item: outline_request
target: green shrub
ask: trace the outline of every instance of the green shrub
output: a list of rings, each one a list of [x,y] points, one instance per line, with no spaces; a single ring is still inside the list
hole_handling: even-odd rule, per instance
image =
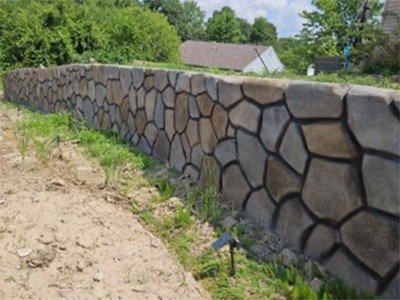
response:
[[[125,63],[135,60],[162,61],[175,61],[178,57],[179,39],[174,29],[161,14],[152,12],[133,4],[124,6],[114,4],[109,1],[83,0],[0,0],[0,69],[6,69],[23,66],[57,65],[75,62],[87,62],[92,57],[99,62],[114,63]]]

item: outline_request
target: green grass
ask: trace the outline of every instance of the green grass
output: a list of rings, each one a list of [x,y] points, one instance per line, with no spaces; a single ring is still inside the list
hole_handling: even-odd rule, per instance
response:
[[[336,83],[342,83],[364,85],[400,90],[400,83],[392,80],[391,77],[385,76],[376,77],[372,75],[357,75],[348,73],[343,71],[335,74],[321,74],[314,76],[299,75],[289,70],[279,73],[266,73],[262,74],[252,73],[243,73],[227,70],[223,70],[216,68],[207,68],[195,67],[180,63],[160,63],[145,62],[135,65],[141,67],[158,68],[178,70],[200,72],[205,72],[213,74],[226,75],[234,75],[267,78],[289,79],[296,80],[303,80],[319,82]]]
[[[200,281],[215,299],[274,299],[278,294],[290,299],[354,299],[357,295],[339,281],[321,277],[324,283],[320,291],[314,291],[306,279],[305,273],[300,269],[283,267],[277,260],[259,262],[241,250],[236,252],[236,276],[229,276],[230,271],[229,256],[227,252],[217,253],[210,248],[211,241],[223,232],[217,225],[224,212],[216,187],[210,184],[205,190],[172,184],[167,174],[147,177],[149,182],[158,188],[160,197],[142,207],[134,201],[130,201],[130,208],[133,214],[137,215],[146,228],[162,239],[171,252],[175,254],[184,267],[193,273],[196,279]],[[77,121],[69,114],[39,114],[24,109],[24,118],[18,122],[18,134],[20,141],[20,152],[26,154],[30,147],[43,148],[36,154],[46,159],[48,147],[56,147],[59,142],[70,140],[76,140],[88,155],[96,159],[106,172],[115,172],[129,167],[135,169],[149,169],[157,164],[139,151],[132,149],[114,134],[92,130]],[[177,192],[187,200],[181,205],[177,205],[167,214],[155,213],[160,206]],[[252,241],[238,224],[231,231],[244,245],[250,245]],[[205,234],[203,229],[206,223],[214,224],[213,234]],[[1,104],[0,108],[8,109],[9,104]]]

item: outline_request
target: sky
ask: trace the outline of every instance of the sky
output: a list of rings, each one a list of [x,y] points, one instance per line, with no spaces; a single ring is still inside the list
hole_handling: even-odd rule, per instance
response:
[[[255,17],[262,16],[266,18],[277,27],[278,35],[279,37],[293,36],[298,33],[303,22],[302,18],[298,14],[304,10],[313,10],[313,6],[311,4],[311,0],[195,0],[206,13],[208,18],[214,10],[218,10],[225,6],[230,6],[235,11],[238,16],[246,19],[252,23]]]

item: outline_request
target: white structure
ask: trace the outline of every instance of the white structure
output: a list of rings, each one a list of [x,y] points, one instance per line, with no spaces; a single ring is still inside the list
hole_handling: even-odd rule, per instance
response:
[[[273,47],[268,46],[248,45],[232,44],[198,41],[186,41],[180,46],[181,59],[184,63],[195,66],[208,67],[216,67],[222,69],[226,69],[244,72],[250,72],[261,73],[266,71],[271,73],[274,72],[279,72],[284,70],[284,66],[281,62]]]

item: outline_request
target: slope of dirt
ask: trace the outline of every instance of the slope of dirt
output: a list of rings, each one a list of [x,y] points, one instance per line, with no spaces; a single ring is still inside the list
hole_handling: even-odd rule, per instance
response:
[[[29,152],[23,161],[19,152],[14,125],[19,116],[15,109],[0,109],[0,299],[105,299],[209,299],[208,295],[167,250],[160,240],[144,229],[129,211],[118,204],[113,203],[112,196],[100,187],[105,180],[102,170],[94,163],[81,155],[74,145],[64,145],[58,154],[45,165],[36,160],[35,155]]]

